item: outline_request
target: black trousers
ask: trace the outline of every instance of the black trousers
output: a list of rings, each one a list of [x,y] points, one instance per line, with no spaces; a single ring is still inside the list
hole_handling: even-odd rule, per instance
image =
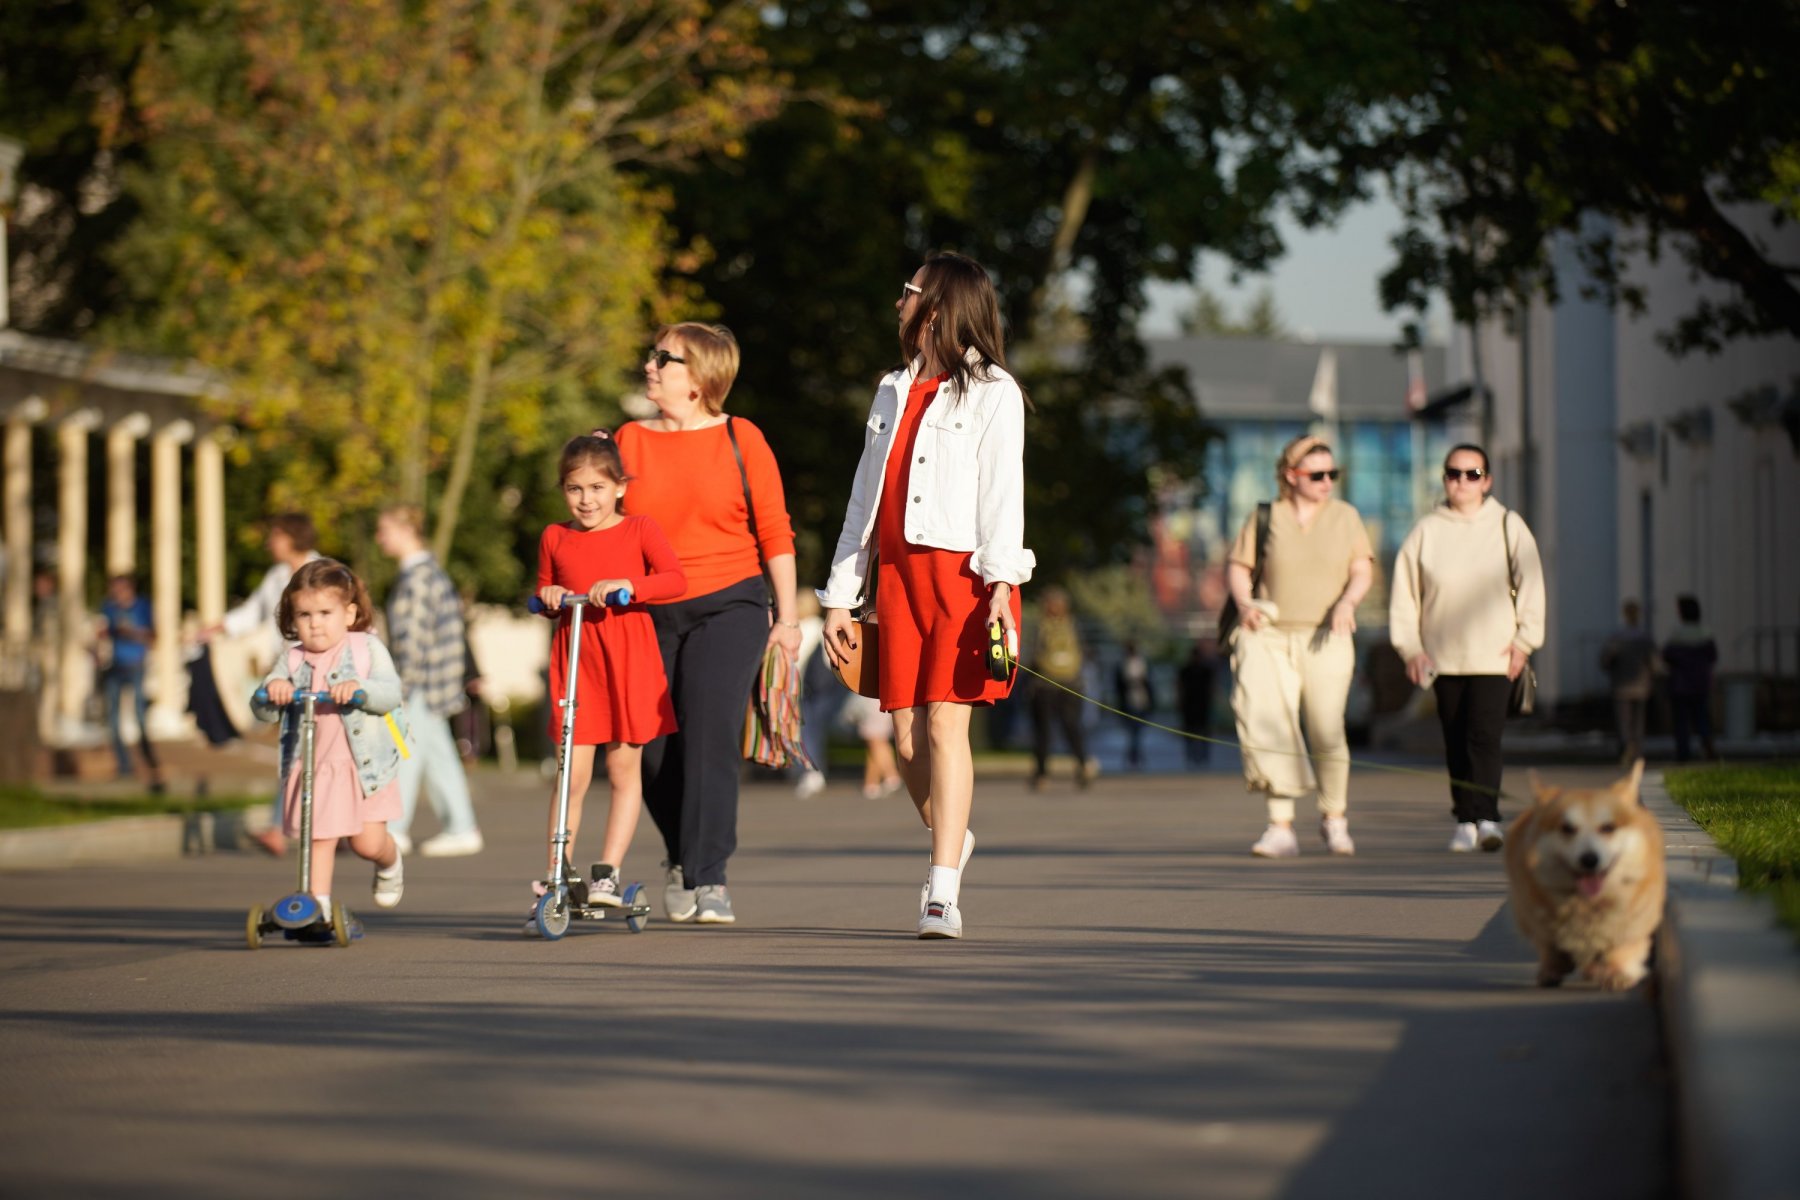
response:
[[[1049,684],[1035,681],[1030,699],[1036,776],[1041,777],[1047,773],[1047,761],[1050,751],[1052,721],[1060,726],[1068,748],[1076,760],[1076,771],[1079,778],[1087,759],[1085,736],[1081,721],[1081,698]]]
[[[1503,675],[1439,675],[1433,685],[1446,748],[1446,764],[1451,777],[1452,809],[1457,822],[1500,821],[1498,796],[1502,775],[1502,737],[1512,683]]]
[[[757,675],[770,630],[765,586],[760,575],[682,602],[650,606],[679,728],[677,732],[649,743],[643,754],[645,805],[664,840],[670,862],[681,866],[688,888],[726,883],[726,863],[736,847],[742,728],[752,685]]]
[[[1705,693],[1691,695],[1671,693],[1670,700],[1677,761],[1686,763],[1691,757],[1691,734],[1698,732],[1703,752],[1708,760],[1717,760],[1709,709],[1709,698]]]

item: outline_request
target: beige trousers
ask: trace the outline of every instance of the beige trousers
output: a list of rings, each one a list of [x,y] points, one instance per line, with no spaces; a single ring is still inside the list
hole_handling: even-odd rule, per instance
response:
[[[1316,791],[1320,812],[1331,817],[1345,814],[1350,762],[1345,727],[1345,710],[1355,666],[1354,639],[1324,630],[1282,630],[1270,624],[1253,633],[1241,627],[1234,633],[1231,662],[1234,678],[1232,698],[1248,789],[1265,793],[1270,821],[1292,821],[1297,797]]]

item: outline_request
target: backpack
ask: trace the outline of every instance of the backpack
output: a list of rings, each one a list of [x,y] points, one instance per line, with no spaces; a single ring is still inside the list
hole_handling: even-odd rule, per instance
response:
[[[410,759],[410,726],[405,714],[404,704],[381,716],[382,721],[394,741],[402,759]],[[347,636],[352,660],[352,665],[359,677],[367,679],[372,665],[372,654],[369,647],[369,635],[365,632],[350,631]],[[303,661],[303,649],[295,644],[288,649],[288,672],[290,681]]]

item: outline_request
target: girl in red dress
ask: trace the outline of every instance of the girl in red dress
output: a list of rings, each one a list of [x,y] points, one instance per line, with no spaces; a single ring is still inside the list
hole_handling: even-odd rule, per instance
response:
[[[642,806],[641,753],[644,744],[677,729],[655,630],[645,602],[678,597],[687,587],[683,568],[658,523],[647,517],[624,514],[621,506],[629,479],[616,443],[602,432],[573,438],[562,451],[559,478],[572,520],[547,527],[540,540],[537,594],[549,616],[560,618],[551,648],[550,737],[561,741],[560,705],[567,692],[569,625],[560,612],[564,595],[585,595],[591,603],[583,615],[574,745],[568,764],[570,856],[580,824],[582,801],[591,780],[596,747],[603,746],[612,799],[601,850],[588,891],[590,904],[621,905],[620,866],[631,842]],[[625,607],[607,607],[605,597],[623,588],[631,599]],[[552,797],[549,838],[554,839],[557,805]]]
[[[1013,681],[993,679],[986,662],[990,626],[1017,645],[1020,585],[1029,579],[1036,558],[1023,545],[1023,439],[1026,396],[1006,368],[997,296],[984,268],[965,256],[938,253],[905,283],[896,306],[907,365],[881,381],[864,434],[864,447],[827,586],[819,594],[826,611],[823,646],[834,662],[846,663],[853,633],[849,611],[863,599],[871,549],[878,549],[879,690],[882,708],[893,713],[900,774],[931,836],[931,858],[917,927],[920,938],[961,937],[960,882],[975,840],[968,830],[974,782],[969,726],[973,708],[1007,696]]]

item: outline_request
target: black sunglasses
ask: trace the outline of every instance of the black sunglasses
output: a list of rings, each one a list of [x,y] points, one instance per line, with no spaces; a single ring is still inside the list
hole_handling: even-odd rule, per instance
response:
[[[1334,481],[1338,480],[1341,474],[1340,469],[1334,468],[1328,470],[1308,472],[1299,472],[1300,476],[1315,483],[1321,482],[1328,479]]]
[[[687,360],[681,356],[659,348],[651,351],[648,356],[648,361],[654,362],[659,370],[667,366],[668,362],[673,362],[685,364]]]
[[[1452,482],[1462,478],[1476,483],[1490,474],[1486,468],[1475,468],[1461,469],[1453,467],[1446,467],[1443,472],[1444,479]]]

